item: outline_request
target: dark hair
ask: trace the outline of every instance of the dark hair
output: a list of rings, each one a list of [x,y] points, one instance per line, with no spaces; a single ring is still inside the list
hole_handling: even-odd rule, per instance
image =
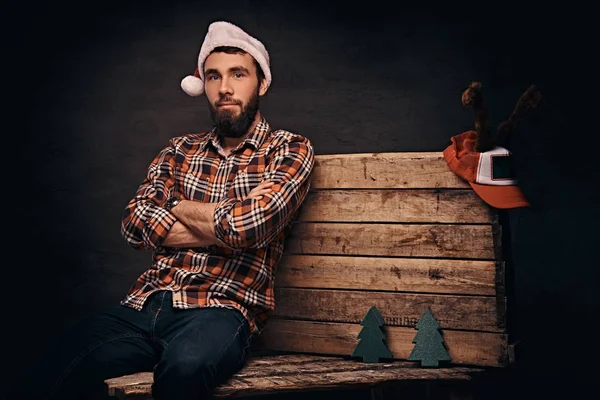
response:
[[[215,48],[209,53],[211,54],[217,52],[222,52],[228,54],[248,54],[247,52],[237,47],[229,46],[220,46]],[[265,79],[264,73],[261,67],[255,58],[253,57],[255,67],[256,67],[259,84]]]

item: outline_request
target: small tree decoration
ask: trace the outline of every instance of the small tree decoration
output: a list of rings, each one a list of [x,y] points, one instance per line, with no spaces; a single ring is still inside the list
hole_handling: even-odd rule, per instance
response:
[[[352,354],[352,357],[362,357],[363,362],[372,363],[378,363],[380,358],[392,359],[393,355],[385,343],[385,335],[381,329],[384,324],[384,320],[380,313],[374,305],[368,311],[361,323],[363,327],[358,336],[359,342]]]
[[[443,338],[440,332],[440,327],[429,308],[423,313],[416,326],[418,332],[413,339],[414,347],[408,358],[409,361],[421,361],[421,367],[439,367],[439,361],[451,361],[451,358],[445,347]]]

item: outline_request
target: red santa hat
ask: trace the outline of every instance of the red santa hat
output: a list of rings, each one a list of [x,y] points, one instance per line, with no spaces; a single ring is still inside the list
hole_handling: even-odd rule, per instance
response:
[[[186,76],[181,82],[181,87],[189,96],[198,96],[204,93],[204,63],[209,54],[217,47],[226,46],[230,46],[240,48],[252,56],[257,61],[264,73],[267,87],[269,87],[272,79],[271,75],[269,55],[264,45],[257,39],[253,37],[237,26],[231,23],[223,21],[217,21],[210,25],[199,54],[197,67],[193,75]]]

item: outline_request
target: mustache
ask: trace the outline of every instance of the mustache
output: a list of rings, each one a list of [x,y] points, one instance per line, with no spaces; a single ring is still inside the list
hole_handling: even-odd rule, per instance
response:
[[[232,98],[228,97],[221,97],[216,103],[215,101],[215,106],[219,106],[227,104],[234,104],[240,106],[242,106],[242,102],[240,100],[236,100]]]

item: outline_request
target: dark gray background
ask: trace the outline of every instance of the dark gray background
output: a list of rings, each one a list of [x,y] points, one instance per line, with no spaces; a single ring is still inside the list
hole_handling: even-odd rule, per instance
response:
[[[524,2],[440,3],[361,2],[354,5],[341,1],[289,2],[275,1],[173,2],[167,6],[158,1],[134,2],[50,3],[37,1],[10,5],[4,28],[10,56],[5,58],[6,116],[4,182],[6,202],[5,233],[10,239],[3,270],[5,294],[4,356],[11,368],[5,378],[8,382],[55,337],[85,315],[118,303],[134,279],[149,265],[151,254],[130,249],[119,234],[121,213],[142,180],[149,162],[172,136],[211,128],[205,98],[190,98],[179,89],[181,77],[192,73],[208,23],[222,19],[236,23],[264,42],[272,59],[273,84],[260,106],[271,126],[300,133],[312,140],[317,154],[444,150],[450,137],[473,127],[472,112],[461,105],[460,95],[472,80],[482,81],[493,124],[507,117],[529,83],[539,84],[545,97],[542,108],[528,114],[511,141],[522,189],[534,207],[506,212],[507,246],[513,250],[513,274],[509,275],[511,326],[531,349],[520,359],[525,368],[545,366],[544,373],[556,372],[564,365],[587,371],[598,362],[595,338],[598,313],[596,243],[598,236],[596,137],[598,130],[595,106],[595,28],[591,10],[563,3],[558,7]]]

